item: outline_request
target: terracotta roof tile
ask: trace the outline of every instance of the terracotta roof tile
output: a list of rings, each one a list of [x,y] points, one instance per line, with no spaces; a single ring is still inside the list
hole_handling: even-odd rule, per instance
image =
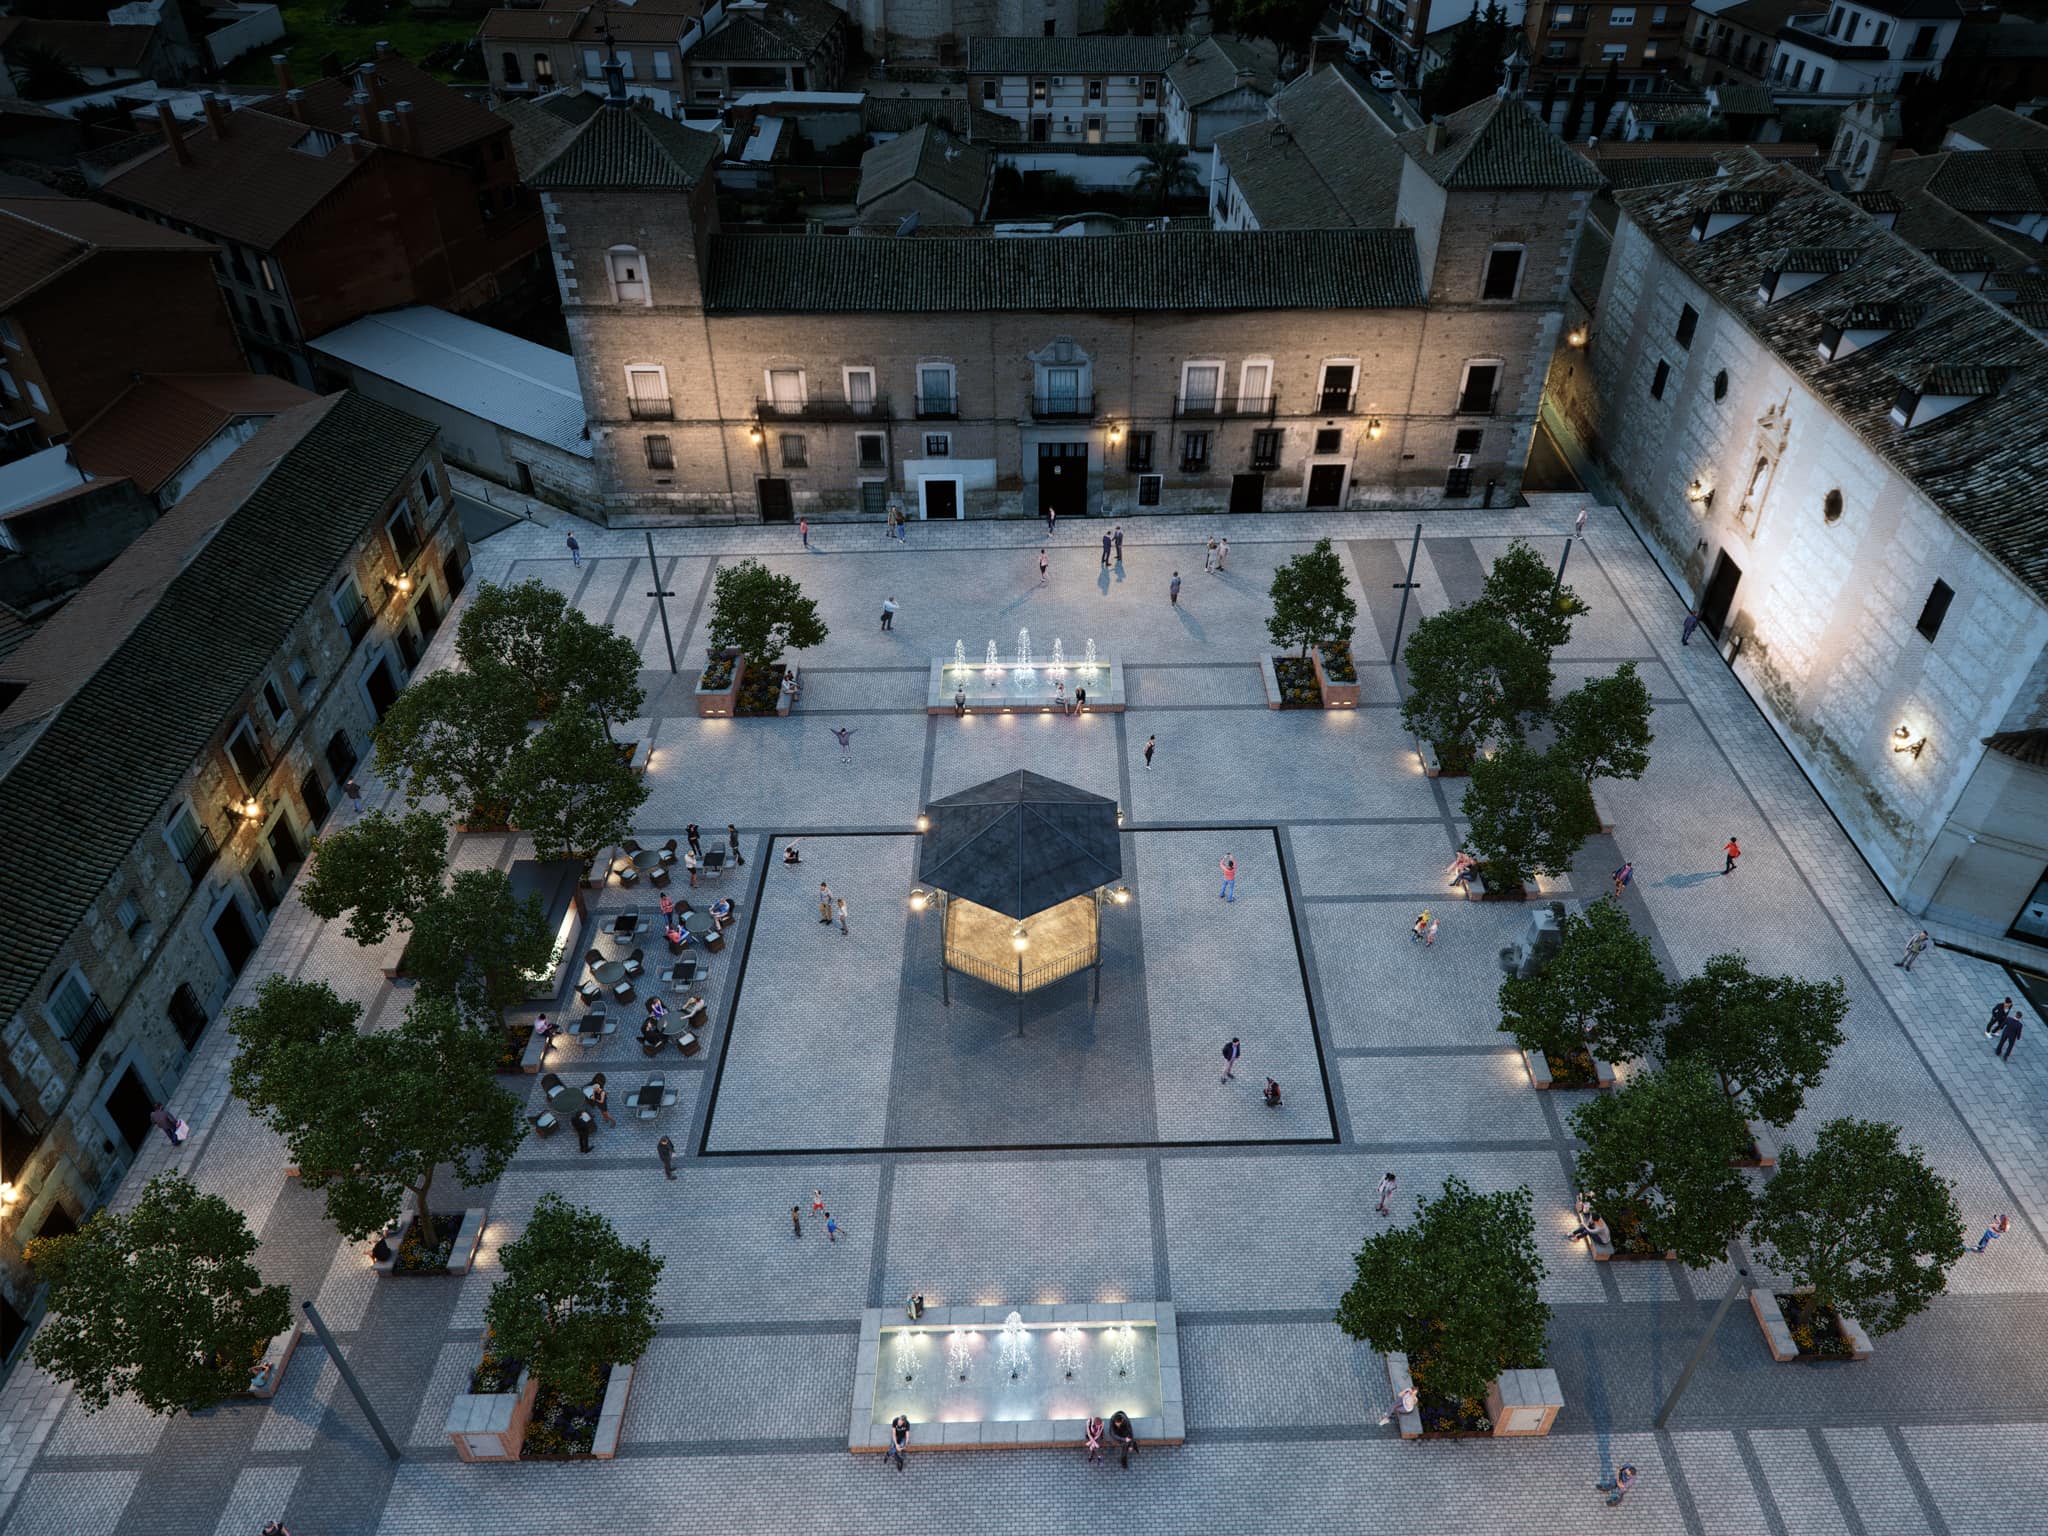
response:
[[[109,180],[102,189],[103,195],[261,249],[272,248],[362,167],[333,134],[259,111],[232,113],[227,138],[217,138],[207,126],[183,130],[189,164],[164,145]]]
[[[74,435],[69,445],[75,462],[94,478],[128,478],[145,495],[152,495],[218,433],[239,419],[267,418],[318,398],[286,380],[261,374],[148,375],[128,388]]]
[[[54,195],[0,198],[0,308],[12,307],[55,277],[101,250],[147,250],[205,252],[213,249],[204,242],[98,203]]]
[[[528,177],[529,185],[542,190],[620,190],[662,188],[686,190],[699,184],[718,159],[720,148],[718,137],[678,124],[641,101],[625,107],[611,106],[592,115],[548,160]]]
[[[422,154],[437,158],[451,158],[471,146],[506,131],[508,125],[501,117],[402,57],[389,53],[362,66],[373,78],[384,109],[394,109],[399,101],[411,101]],[[342,76],[320,80],[303,87],[299,104],[307,123],[338,135],[357,130],[353,102],[363,75],[353,72]],[[282,92],[257,103],[250,110],[290,120],[289,106]]]
[[[1542,122],[1531,107],[1517,99],[1493,95],[1441,118],[1437,124],[1401,135],[1401,147],[1439,184],[1454,188],[1598,188],[1599,173]],[[1427,147],[1432,127],[1443,129],[1441,148],[1431,152]]]

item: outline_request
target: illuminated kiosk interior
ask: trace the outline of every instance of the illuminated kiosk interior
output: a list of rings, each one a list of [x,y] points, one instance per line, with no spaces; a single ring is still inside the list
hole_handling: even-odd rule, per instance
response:
[[[1099,1000],[1101,907],[1129,901],[1129,888],[1121,884],[1120,816],[1115,801],[1025,770],[1019,770],[933,802],[920,819],[919,887],[912,893],[912,906],[921,911],[936,897],[942,921],[942,993],[950,1007],[950,975],[954,971],[1017,996],[1021,1032],[1023,996],[1086,969],[1094,971],[1095,998]]]

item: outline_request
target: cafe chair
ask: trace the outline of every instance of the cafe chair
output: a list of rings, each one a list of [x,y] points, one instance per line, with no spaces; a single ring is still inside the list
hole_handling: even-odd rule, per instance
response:
[[[624,1003],[634,1000],[636,993],[631,980],[623,980],[613,988],[613,996],[617,1001]]]
[[[636,948],[627,958],[625,962],[625,971],[628,976],[636,976],[641,974],[644,955],[644,949]]]
[[[666,865],[658,865],[648,873],[651,886],[658,888],[664,888],[668,886],[670,879],[670,871]]]
[[[559,1075],[551,1071],[542,1075],[541,1084],[545,1095],[550,1102],[563,1091],[565,1085]]]
[[[585,979],[576,986],[576,994],[586,1004],[594,1003],[604,996],[604,990],[601,984],[591,979]]]
[[[603,957],[600,951],[594,947],[586,951],[584,959],[587,966],[594,966],[602,962]]]
[[[641,845],[635,840],[631,838],[625,838],[620,845],[626,854],[630,855],[641,851]]]
[[[543,1139],[552,1135],[560,1128],[560,1118],[551,1110],[545,1110],[537,1114],[527,1117],[537,1136]]]
[[[666,1047],[667,1043],[666,1037],[659,1040],[651,1041],[641,1038],[640,1043],[644,1055],[650,1058],[658,1057]]]
[[[673,864],[677,858],[677,839],[670,837],[660,850],[660,861],[664,864]]]
[[[622,866],[616,871],[616,877],[621,886],[629,886],[637,883],[640,873],[639,869],[629,863]]]

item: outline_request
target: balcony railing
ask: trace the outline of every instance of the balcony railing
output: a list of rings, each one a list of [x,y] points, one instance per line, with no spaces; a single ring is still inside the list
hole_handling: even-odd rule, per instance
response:
[[[360,643],[371,626],[372,618],[365,605],[358,596],[340,608],[340,616],[350,640],[351,648]]]
[[[956,393],[938,393],[926,391],[919,393],[916,399],[916,414],[919,419],[953,419],[959,416],[959,399]]]
[[[198,829],[196,839],[191,846],[178,854],[179,861],[193,885],[197,886],[218,856],[218,842],[211,831],[203,827]]]
[[[1456,406],[1456,413],[1462,415],[1491,415],[1496,411],[1500,396],[1499,390],[1482,395],[1469,391],[1461,395]]]
[[[1033,395],[1031,410],[1033,417],[1042,420],[1077,419],[1089,419],[1095,414],[1093,393],[1073,393],[1064,392],[1047,395]]]
[[[892,417],[891,403],[886,395],[879,395],[867,400],[856,400],[834,395],[810,395],[801,401],[779,400],[763,398],[757,400],[757,413],[762,419],[835,421],[848,420],[886,420]]]
[[[652,398],[635,396],[628,399],[629,416],[635,420],[673,420],[672,402],[669,397]]]
[[[66,1035],[67,1042],[81,1062],[85,1061],[110,1030],[111,1016],[103,1001],[95,996]]]
[[[1356,395],[1355,390],[1324,388],[1318,391],[1316,415],[1347,415],[1352,413],[1355,407]]]
[[[1234,417],[1271,419],[1277,412],[1278,396],[1276,392],[1262,395],[1198,396],[1176,396],[1175,417],[1198,418],[1219,418]]]

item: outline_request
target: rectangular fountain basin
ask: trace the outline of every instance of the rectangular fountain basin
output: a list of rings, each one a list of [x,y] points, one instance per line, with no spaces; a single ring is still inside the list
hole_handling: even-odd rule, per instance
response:
[[[892,1419],[900,1413],[910,1420],[912,1450],[991,1448],[1077,1448],[1084,1442],[1086,1419],[1125,1411],[1140,1443],[1180,1444],[1185,1435],[1175,1307],[1170,1303],[1136,1302],[1088,1305],[933,1307],[912,1324],[902,1309],[864,1311],[848,1442],[851,1452],[885,1451]],[[1013,1311],[1020,1319],[1016,1360],[1011,1360],[1004,1324]]]
[[[1043,663],[1030,670],[1028,681],[1007,663],[994,674],[976,663],[960,669],[949,659],[932,660],[928,686],[928,714],[946,714],[954,711],[956,690],[964,685],[970,713],[1047,713],[1064,712],[1053,696],[1054,671]],[[1088,713],[1125,711],[1124,673],[1119,660],[1111,656],[1090,668],[1076,662],[1067,662],[1062,677],[1070,696],[1077,687],[1086,688]]]

